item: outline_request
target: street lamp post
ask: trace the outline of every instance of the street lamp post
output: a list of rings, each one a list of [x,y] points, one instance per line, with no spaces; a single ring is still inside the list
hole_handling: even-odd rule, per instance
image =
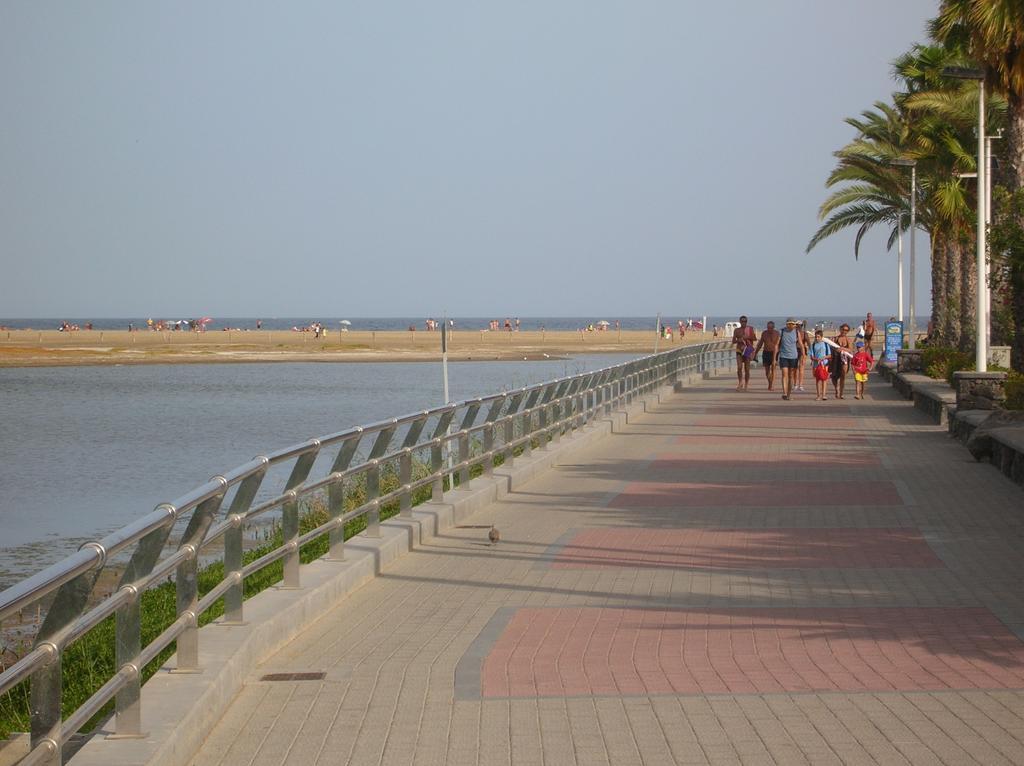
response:
[[[985,75],[983,70],[954,67],[948,67],[943,70],[943,75],[956,79],[977,80],[979,87],[978,122],[977,187],[977,272],[976,276],[977,284],[976,310],[977,316],[976,341],[976,371],[987,371],[988,318],[987,314],[986,201],[987,175],[986,171],[985,98]]]
[[[916,239],[915,235],[916,229],[916,167],[917,161],[912,159],[890,159],[890,164],[911,168],[910,212],[910,250],[909,273],[909,340],[908,345],[910,349],[916,349]]]
[[[897,276],[898,298],[898,315],[897,317],[900,322],[904,322],[904,299],[903,270],[903,244],[901,227],[902,223],[902,213],[900,213],[897,230],[898,244],[898,265]]]

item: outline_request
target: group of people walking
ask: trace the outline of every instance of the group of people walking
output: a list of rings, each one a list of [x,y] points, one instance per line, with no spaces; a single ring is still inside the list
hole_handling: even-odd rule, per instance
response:
[[[869,311],[855,338],[850,337],[850,325],[843,323],[835,337],[826,340],[823,329],[816,329],[813,336],[806,330],[805,324],[791,317],[787,319],[783,331],[776,330],[774,321],[769,321],[766,328],[760,335],[749,325],[747,316],[741,316],[732,337],[737,356],[737,391],[746,391],[749,387],[751,361],[760,361],[765,371],[769,391],[775,391],[776,371],[781,371],[782,400],[790,400],[794,392],[804,392],[803,381],[808,359],[815,382],[817,402],[827,400],[827,383],[831,380],[834,398],[845,399],[847,375],[852,371],[855,384],[855,399],[863,399],[870,369],[874,363],[872,345],[876,324]]]

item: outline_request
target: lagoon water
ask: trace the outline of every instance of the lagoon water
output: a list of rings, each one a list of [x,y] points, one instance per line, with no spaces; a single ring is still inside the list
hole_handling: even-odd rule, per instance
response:
[[[274,364],[174,365],[0,369],[0,589],[74,551],[83,541],[104,535],[210,478],[261,453],[313,437],[442,404],[440,364],[417,363],[371,363],[349,364],[278,363]],[[451,395],[456,401],[624,362],[625,355],[588,355],[567,360],[532,362],[465,362],[449,365]]]

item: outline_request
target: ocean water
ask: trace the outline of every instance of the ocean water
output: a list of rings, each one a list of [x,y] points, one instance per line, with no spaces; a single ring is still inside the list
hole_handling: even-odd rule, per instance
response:
[[[350,364],[279,363],[271,364],[118,366],[0,369],[0,589],[72,552],[84,541],[102,536],[257,454],[351,427],[443,404],[440,364],[432,363],[372,363]],[[630,355],[583,355],[572,359],[529,362],[462,362],[448,366],[452,400],[462,400],[624,362]]]

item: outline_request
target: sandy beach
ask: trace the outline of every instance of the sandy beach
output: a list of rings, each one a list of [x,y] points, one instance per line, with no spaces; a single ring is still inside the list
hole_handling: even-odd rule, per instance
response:
[[[271,331],[212,331],[203,333],[170,331],[84,330],[69,332],[21,329],[0,331],[0,367],[257,362],[356,362],[429,361],[441,359],[439,332],[412,331],[332,331],[317,340],[311,332]],[[514,360],[556,358],[585,353],[653,353],[655,338],[652,331],[546,331],[498,332],[456,329],[449,341],[449,360],[456,361]],[[659,340],[659,350],[710,341],[712,333],[688,332],[684,339]]]

